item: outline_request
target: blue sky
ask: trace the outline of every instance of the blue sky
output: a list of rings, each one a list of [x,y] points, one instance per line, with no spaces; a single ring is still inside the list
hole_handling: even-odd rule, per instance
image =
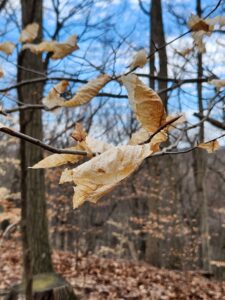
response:
[[[76,33],[80,37],[79,44],[81,49],[61,61],[51,62],[49,70],[49,76],[68,76],[83,79],[89,79],[95,77],[98,73],[90,64],[100,67],[106,62],[105,71],[111,74],[114,70],[116,74],[120,74],[127,70],[127,66],[138,49],[145,48],[148,53],[149,41],[149,18],[139,9],[138,0],[113,0],[111,1],[99,1],[93,6],[87,9],[81,9],[65,23],[65,25],[58,35],[57,40],[63,41],[70,35]],[[0,88],[16,83],[16,59],[20,46],[18,41],[20,21],[19,1],[14,1],[7,8],[8,14],[1,15],[1,22],[0,41],[8,40],[17,43],[17,48],[11,57],[0,53],[0,63],[5,73],[5,77],[1,79]],[[163,0],[164,24],[167,42],[188,29],[186,25],[178,26],[177,21],[171,13],[171,9],[185,20],[195,11],[195,1],[177,0],[173,1]],[[191,62],[185,65],[184,59],[173,53],[175,49],[179,50],[192,45],[193,42],[189,34],[166,48],[169,59],[169,76],[184,79],[196,77],[196,57],[191,58]],[[182,90],[172,92],[169,102],[169,109],[172,114],[180,110],[185,112],[191,123],[197,120],[192,117],[193,112],[197,110],[195,84],[182,85]],[[225,35],[214,34],[207,41],[207,53],[204,57],[205,76],[209,75],[211,71],[219,77],[224,78],[224,49],[216,43],[218,38],[225,43]],[[55,29],[55,15],[50,1],[44,1],[44,38],[49,40]],[[112,105],[125,122],[130,109],[126,99],[119,100],[108,99],[104,109],[105,113],[109,112]],[[68,15],[77,3],[83,3],[72,0],[66,1],[62,0],[59,9],[61,20]],[[16,96],[15,91],[11,91],[7,96],[2,96],[2,103],[5,108],[15,106]],[[205,84],[204,92],[205,106],[214,93],[213,87]],[[205,15],[216,5],[217,1],[206,1],[202,1]],[[120,92],[121,88],[118,83],[113,82],[104,89],[109,92]],[[52,122],[57,119],[57,115],[45,114],[45,123]],[[99,115],[94,122],[93,131],[99,132]],[[215,110],[214,116],[222,115],[222,107],[218,106]],[[80,108],[75,112],[71,112],[74,118],[83,112],[84,108]],[[44,89],[46,94],[55,82],[49,82]],[[98,97],[92,103],[92,110],[100,102]],[[80,84],[71,84],[73,94]],[[143,0],[144,5],[148,10],[149,0]],[[89,15],[88,30],[84,30],[85,24]],[[147,65],[143,70],[139,69],[138,72],[148,73]],[[215,129],[207,125],[211,136]],[[122,94],[127,93],[122,87]],[[214,15],[218,15],[219,9]],[[117,60],[113,60],[115,54]]]

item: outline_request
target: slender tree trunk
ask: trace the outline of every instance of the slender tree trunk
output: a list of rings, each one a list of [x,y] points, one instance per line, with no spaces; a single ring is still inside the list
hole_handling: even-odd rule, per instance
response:
[[[150,24],[150,53],[152,53],[159,47],[165,44],[165,37],[163,25],[163,18],[161,0],[152,0],[150,6],[150,12],[149,16]],[[150,194],[149,201],[149,216],[150,222],[153,222],[160,226],[160,214],[162,202],[160,195],[160,177],[161,171],[159,161],[154,159],[149,159],[149,172],[153,178],[152,183],[152,189],[159,192]],[[159,237],[150,233],[147,237],[146,246],[146,252],[145,259],[152,264],[159,267],[163,265],[163,259],[161,255],[162,249],[163,244]],[[158,52],[159,63],[158,61],[159,69],[158,76],[167,77],[167,59],[166,48],[164,48]],[[156,66],[156,62],[155,55],[153,55],[150,60],[149,64],[150,71],[150,75],[153,76],[155,72]],[[165,89],[167,86],[167,82],[158,81],[158,89]],[[164,104],[166,111],[167,109],[167,97],[166,93],[162,95],[162,100]],[[150,77],[150,87],[154,89],[156,88],[156,81]]]
[[[153,53],[155,49],[165,44],[165,37],[163,25],[163,18],[161,0],[152,0],[151,2],[150,21],[150,26],[151,30],[150,35],[150,53]],[[167,71],[167,58],[166,47],[164,47],[158,52],[159,60],[159,69],[158,76],[161,77],[167,77],[168,72]],[[155,55],[153,55],[150,59],[150,75],[154,75],[156,67],[155,59]],[[158,90],[162,90],[167,88],[167,82],[165,81],[158,81]],[[161,97],[163,102],[166,109],[167,111],[167,93],[164,93]],[[150,79],[150,87],[154,89],[155,89],[155,80],[151,78]]]
[[[50,290],[45,293],[39,293],[32,289],[32,281],[43,273],[53,274],[51,278],[55,278],[51,257],[51,253],[48,235],[48,224],[46,212],[45,185],[43,170],[33,170],[28,168],[43,158],[43,152],[41,148],[25,142],[21,140],[20,150],[21,158],[21,186],[22,212],[21,221],[24,259],[24,274],[26,285],[26,300],[37,299],[58,299],[60,300],[75,299],[72,289],[67,283],[62,280],[64,283],[61,288]],[[44,67],[41,56],[32,54],[28,49],[19,53],[18,60],[18,67],[17,80],[18,82],[39,77],[44,73]],[[29,110],[20,112],[20,128],[21,132],[41,140],[43,136],[41,110]],[[22,20],[23,29],[27,24],[35,22],[39,24],[39,32],[38,36],[34,42],[40,42],[42,39],[42,0],[21,0]],[[18,97],[20,102],[24,103],[37,104],[41,103],[43,91],[43,83],[35,83],[31,85],[26,85],[18,88]]]
[[[34,275],[40,273],[53,271],[50,249],[48,238],[48,227],[46,215],[45,189],[44,174],[43,170],[34,170],[27,168],[43,158],[43,152],[41,148],[27,143],[21,140],[21,187],[22,209],[22,229],[23,235],[24,261],[27,262],[28,255],[29,257],[31,270],[23,270],[27,273],[31,272]],[[43,73],[43,65],[41,56],[34,55],[28,49],[20,53],[18,59],[18,82],[29,79],[40,77],[40,73]],[[41,110],[34,110],[30,111],[20,111],[20,131],[41,140],[43,136],[42,129]],[[36,21],[40,27],[38,36],[36,42],[42,41],[42,0],[21,0],[22,12],[22,28],[28,24]],[[43,92],[43,83],[35,83],[18,88],[18,95],[19,101],[25,103],[40,104]],[[26,263],[24,267],[28,267]]]
[[[206,195],[205,191],[204,182],[206,172],[207,162],[207,158],[205,152],[198,149],[193,152],[194,164],[194,170],[196,190],[196,194],[198,203],[200,203],[200,221],[201,243],[201,255],[202,267],[206,272],[211,272],[210,259],[210,239],[209,235],[208,212],[208,204]],[[199,81],[197,84],[198,102],[198,106],[199,112],[202,116],[204,107],[203,108],[202,89],[202,85]],[[198,78],[202,78],[203,76],[202,57],[202,53],[198,53],[197,59],[198,69]],[[204,142],[204,123],[201,123],[199,130],[199,142]],[[197,0],[197,14],[201,17],[202,10],[201,7],[201,0]]]

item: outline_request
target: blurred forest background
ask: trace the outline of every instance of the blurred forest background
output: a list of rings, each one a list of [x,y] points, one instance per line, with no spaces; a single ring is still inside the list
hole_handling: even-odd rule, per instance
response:
[[[225,161],[224,138],[220,139],[220,149],[210,155],[202,149],[189,150],[200,142],[216,139],[225,132],[225,83],[218,88],[209,81],[224,79],[225,24],[216,24],[211,34],[205,36],[203,49],[195,44],[187,23],[192,13],[201,17],[213,18],[217,16],[225,17],[225,1],[177,0],[55,0],[46,1],[24,0],[0,0],[0,43],[7,41],[17,44],[12,55],[0,52],[0,65],[5,75],[0,80],[0,121],[17,130],[42,140],[47,144],[59,148],[66,148],[74,144],[71,134],[78,121],[91,136],[114,145],[123,144],[141,127],[129,105],[126,89],[115,80],[109,83],[90,103],[74,108],[62,108],[50,111],[41,102],[55,84],[64,79],[69,82],[69,90],[73,95],[79,87],[98,75],[105,73],[116,76],[127,72],[133,56],[141,49],[145,49],[150,58],[144,68],[139,68],[134,71],[145,84],[157,91],[168,114],[184,113],[186,121],[170,133],[169,139],[154,156],[147,158],[138,170],[95,204],[87,202],[77,209],[72,208],[73,189],[70,184],[58,185],[62,167],[48,169],[44,171],[26,169],[42,159],[43,151],[38,147],[1,132],[0,149],[0,287],[1,295],[8,295],[9,289],[21,276],[22,250],[35,243],[44,244],[44,253],[38,247],[23,255],[25,263],[30,255],[32,263],[24,266],[30,277],[53,270],[50,254],[49,243],[54,253],[54,268],[76,287],[76,293],[85,293],[84,299],[225,299],[225,183]],[[28,50],[21,50],[21,43],[17,41],[23,27],[32,22],[38,22],[42,29],[34,43],[44,40],[65,41],[69,36],[77,34],[79,49],[62,59],[52,61],[50,53],[36,56]],[[46,226],[45,202],[47,206],[48,231]],[[36,267],[32,252],[39,257]],[[181,276],[186,276],[188,283]],[[47,255],[43,258],[40,253]]]

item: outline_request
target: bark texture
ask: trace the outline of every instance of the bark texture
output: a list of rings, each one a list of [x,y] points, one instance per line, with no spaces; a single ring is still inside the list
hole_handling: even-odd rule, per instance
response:
[[[163,23],[163,18],[161,0],[151,0],[150,21],[150,53],[152,53],[159,47],[165,44],[165,37]],[[166,47],[165,47],[158,51],[158,65],[159,67],[158,76],[167,78],[168,73],[167,70],[167,58]],[[156,68],[156,55],[153,55],[150,59],[150,75],[154,75]],[[158,81],[158,89],[163,90],[167,88],[167,81]],[[161,96],[163,102],[166,109],[167,109],[167,94],[165,91]],[[155,83],[155,79],[151,78],[150,81],[150,87],[154,89],[156,88]]]
[[[27,143],[21,140],[21,187],[22,209],[22,225],[25,268],[25,272],[36,274],[46,272],[51,272],[53,269],[51,261],[49,241],[48,240],[48,227],[46,215],[45,189],[44,174],[42,170],[33,170],[27,168],[43,158],[43,151],[38,147]],[[18,82],[29,79],[40,77],[40,73],[44,72],[41,56],[34,55],[28,49],[20,53],[18,59]],[[20,128],[21,132],[42,140],[42,127],[41,110],[33,110],[29,111],[20,111]],[[42,1],[38,0],[21,0],[22,12],[22,26],[25,27],[28,23],[37,22],[40,26],[39,34],[35,42],[40,42],[42,39]],[[27,85],[23,86],[18,89],[18,95],[19,101],[24,103],[39,104],[41,101],[43,90],[43,83],[35,83],[32,85]]]

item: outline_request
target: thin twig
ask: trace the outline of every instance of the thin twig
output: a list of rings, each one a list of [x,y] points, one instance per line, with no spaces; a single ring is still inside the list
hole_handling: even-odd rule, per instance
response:
[[[89,154],[85,151],[76,150],[60,149],[56,148],[52,146],[46,144],[41,141],[30,136],[11,129],[7,127],[0,127],[0,131],[5,133],[11,136],[13,136],[26,141],[30,143],[38,146],[48,151],[53,153],[64,154],[70,154],[87,156]],[[93,155],[95,155],[94,153]]]
[[[140,144],[140,145],[145,144],[151,142],[151,141],[156,134],[158,134],[158,133],[169,125],[170,125],[176,121],[180,118],[182,117],[182,115],[178,115],[180,116],[175,117],[172,119],[168,121],[162,125],[151,135],[150,136],[147,140],[141,143]]]

